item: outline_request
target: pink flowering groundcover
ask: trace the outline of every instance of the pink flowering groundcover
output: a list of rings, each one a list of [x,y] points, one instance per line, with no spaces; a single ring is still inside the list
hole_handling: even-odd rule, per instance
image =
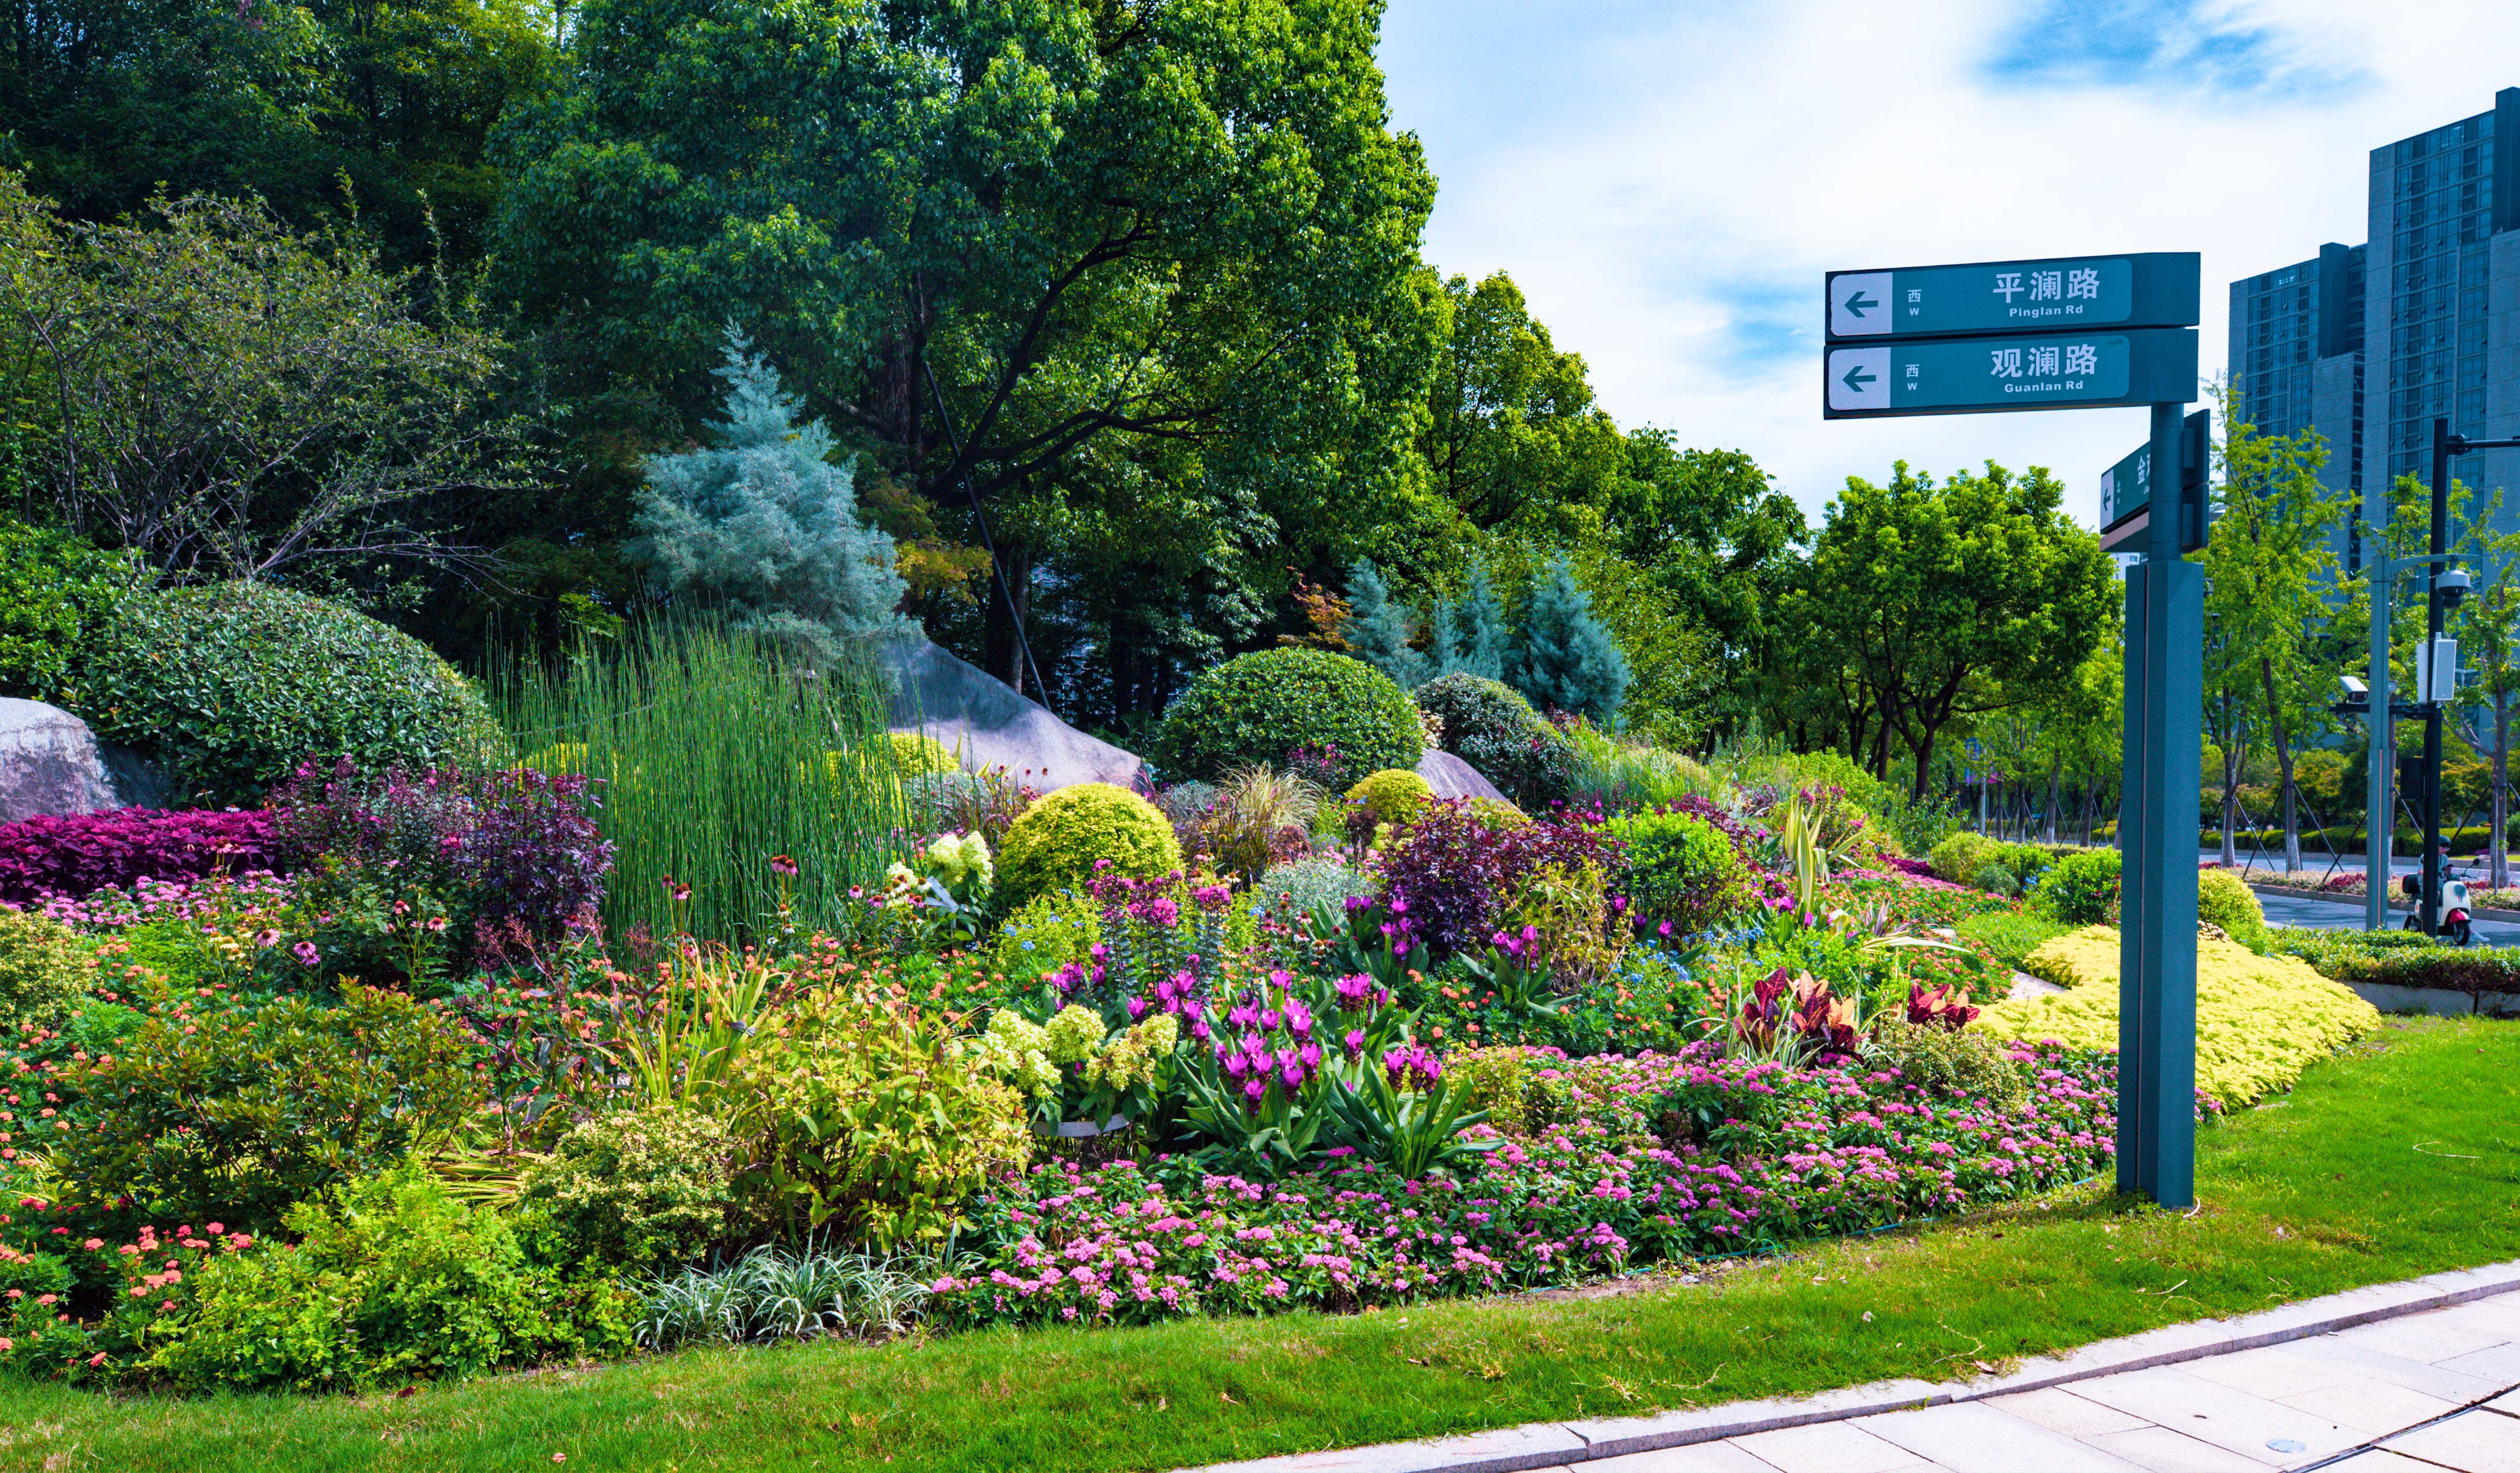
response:
[[[1305,1307],[1338,1311],[1560,1284],[1652,1264],[1763,1250],[1796,1239],[1870,1228],[2072,1184],[2108,1168],[2114,1135],[2115,1058],[2045,1045],[2014,1048],[2033,1080],[2025,1105],[1935,1096],[1892,1071],[1856,1065],[1803,1068],[1719,1056],[1713,1049],[1570,1060],[1552,1050],[1525,1050],[1558,1118],[1507,1142],[1460,1179],[1402,1180],[1372,1164],[1267,1182],[1208,1172],[1183,1156],[1087,1169],[1054,1162],[973,1203],[955,1268],[936,1282],[930,1312],[950,1324],[1140,1320]]]

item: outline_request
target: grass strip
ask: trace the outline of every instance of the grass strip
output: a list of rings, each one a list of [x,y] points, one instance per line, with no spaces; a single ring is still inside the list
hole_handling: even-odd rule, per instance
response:
[[[116,1399],[25,1381],[0,1381],[0,1468],[153,1470],[478,1470],[551,1467],[651,1470],[1144,1470],[1577,1416],[1617,1415],[1820,1390],[1899,1375],[1947,1380],[2096,1340],[2520,1255],[2520,1024],[2474,1019],[2391,1020],[2376,1038],[2309,1071],[2294,1091],[2207,1131],[2200,1142],[2198,1210],[2182,1217],[2087,1189],[1918,1230],[1813,1245],[1789,1257],[1612,1295],[1566,1294],[1434,1305],[1345,1317],[1303,1314],[1107,1330],[1002,1331],[900,1343],[713,1351],[363,1398]]]

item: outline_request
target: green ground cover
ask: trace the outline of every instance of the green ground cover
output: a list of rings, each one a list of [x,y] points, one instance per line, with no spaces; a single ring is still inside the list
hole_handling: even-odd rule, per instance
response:
[[[2520,1254],[2520,1023],[2392,1019],[2377,1037],[2311,1070],[2295,1090],[2203,1133],[2196,1212],[2165,1215],[2090,1188],[1917,1230],[1816,1245],[1789,1258],[1605,1297],[1563,1295],[1437,1304],[1344,1317],[1302,1314],[1084,1331],[992,1332],[893,1343],[696,1352],[593,1369],[510,1376],[362,1398],[115,1398],[18,1380],[0,1386],[0,1468],[154,1470],[652,1469],[1141,1470],[1572,1416],[1626,1414],[1911,1375],[1943,1380],[2090,1341]]]

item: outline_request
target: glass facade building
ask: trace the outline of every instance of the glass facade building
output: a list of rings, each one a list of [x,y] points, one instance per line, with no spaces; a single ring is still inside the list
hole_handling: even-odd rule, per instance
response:
[[[2327,441],[2329,460],[2322,479],[2361,505],[2362,489],[2408,476],[2429,483],[2433,421],[2448,417],[2454,432],[2480,437],[2520,437],[2520,86],[2497,92],[2493,108],[2371,151],[2365,246],[2326,245],[2316,257],[2231,283],[2228,362],[2241,418],[2269,437],[2315,429]],[[2498,529],[2520,529],[2520,452],[2497,451],[2462,457],[2453,474],[2484,492],[2503,491]],[[2337,551],[2350,570],[2360,567],[2359,533],[2340,529]]]

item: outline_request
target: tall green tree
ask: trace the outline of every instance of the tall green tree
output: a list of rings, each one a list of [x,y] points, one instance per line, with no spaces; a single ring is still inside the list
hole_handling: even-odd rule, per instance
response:
[[[2077,526],[2061,510],[2061,484],[2040,467],[2018,476],[1990,462],[1982,474],[1959,473],[1941,484],[1899,462],[1883,486],[1853,476],[1828,508],[1803,582],[1789,597],[1807,667],[1845,669],[1869,705],[1870,770],[1886,777],[1893,732],[1912,761],[1912,797],[1922,799],[1932,772],[1937,740],[1955,720],[2043,698],[2066,682],[2107,635],[2120,604],[2108,561],[2092,532]],[[1865,752],[1867,732],[1861,725],[1848,733],[1850,755]]]
[[[1284,588],[1287,564],[1328,575],[1371,542],[1404,493],[1441,314],[1416,247],[1435,187],[1414,139],[1390,131],[1373,52],[1380,7],[1372,0],[823,0],[731,9],[709,0],[592,0],[575,14],[573,66],[561,92],[513,114],[495,155],[513,173],[499,218],[499,283],[525,313],[567,341],[580,370],[666,386],[675,402],[694,405],[716,336],[730,319],[747,331],[833,430],[942,510],[1007,506],[1004,568],[1062,560],[1096,586],[1075,607],[1111,667],[1118,709],[1160,699],[1170,666],[1201,653],[1175,640],[1166,621],[1209,622],[1234,640],[1257,637],[1253,610]],[[1157,595],[1140,619],[1129,597]]]
[[[2215,495],[2217,516],[2199,559],[2206,570],[2206,709],[2221,751],[2223,859],[2235,861],[2232,828],[2245,757],[2254,740],[2263,740],[2277,761],[2285,871],[2300,869],[2299,795],[2294,766],[2303,743],[2326,728],[2328,689],[2334,678],[2319,635],[2330,620],[2339,572],[2331,547],[2333,530],[2346,515],[2345,495],[2320,483],[2327,448],[2314,430],[2283,437],[2261,437],[2250,423],[2231,421],[2231,393],[2217,393],[2225,425]]]
[[[33,192],[56,199],[72,218],[97,222],[143,208],[157,193],[255,197],[284,221],[302,230],[360,221],[392,265],[417,265],[444,252],[459,263],[477,257],[500,183],[484,155],[488,136],[510,102],[545,86],[558,53],[555,10],[537,0],[144,0],[116,6],[82,0],[30,0],[0,15],[0,162],[24,169]]]
[[[1547,523],[1552,514],[1566,507],[1600,504],[1624,470],[1626,447],[1614,420],[1597,405],[1581,354],[1555,348],[1546,326],[1533,317],[1511,277],[1499,271],[1474,285],[1464,276],[1443,282],[1444,332],[1429,398],[1429,415],[1417,443],[1439,490],[1468,523],[1483,529]]]

